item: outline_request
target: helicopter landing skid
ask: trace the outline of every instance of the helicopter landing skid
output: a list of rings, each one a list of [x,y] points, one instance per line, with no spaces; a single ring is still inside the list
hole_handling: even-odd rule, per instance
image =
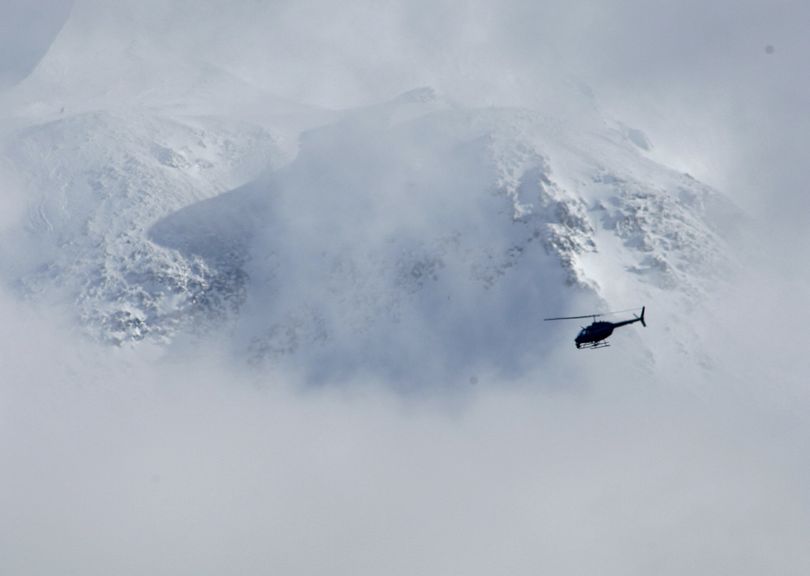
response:
[[[610,347],[610,346],[609,342],[605,341],[603,342],[598,342],[590,344],[584,345],[580,348],[585,349],[591,349],[591,350],[603,348]]]

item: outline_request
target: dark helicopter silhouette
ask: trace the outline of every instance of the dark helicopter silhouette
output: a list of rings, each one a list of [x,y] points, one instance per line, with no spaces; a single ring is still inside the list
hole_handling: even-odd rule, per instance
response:
[[[645,307],[642,308],[640,317],[634,314],[634,319],[617,322],[597,321],[596,318],[610,314],[614,314],[617,312],[611,313],[594,314],[581,316],[547,318],[543,321],[567,320],[570,319],[593,318],[593,322],[589,326],[583,327],[575,339],[576,349],[585,348],[595,349],[609,346],[609,343],[605,341],[613,332],[616,328],[637,322],[641,322],[644,327],[646,327],[645,316]]]

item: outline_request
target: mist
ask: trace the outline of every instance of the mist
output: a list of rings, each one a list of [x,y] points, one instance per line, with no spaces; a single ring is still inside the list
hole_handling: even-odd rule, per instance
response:
[[[54,113],[131,106],[111,80],[145,52],[166,55],[159,70],[136,76],[150,95],[204,61],[260,90],[318,114],[375,103],[427,84],[464,106],[526,106],[574,123],[583,109],[595,107],[650,135],[653,158],[716,186],[744,210],[733,240],[741,269],[705,301],[710,317],[683,310],[681,321],[708,343],[711,366],[684,366],[677,355],[643,366],[644,346],[665,351],[671,334],[651,303],[646,332],[616,334],[617,345],[605,352],[577,352],[566,328],[535,327],[515,309],[493,330],[502,338],[515,323],[537,344],[537,358],[510,363],[511,372],[465,358],[400,357],[373,333],[339,352],[356,359],[365,345],[386,361],[380,370],[354,370],[313,387],[313,364],[340,366],[334,358],[309,356],[303,366],[256,367],[236,355],[226,334],[181,338],[169,344],[108,346],[88,341],[66,302],[20,298],[7,265],[0,290],[0,453],[0,572],[11,575],[80,574],[411,574],[415,573],[806,574],[809,568],[810,498],[807,460],[810,361],[799,347],[808,316],[806,161],[810,83],[803,74],[810,9],[798,2],[614,2],[402,3],[232,2],[220,23],[218,2],[76,2],[4,3],[0,10],[3,33],[0,72],[3,137],[34,108]],[[0,165],[0,232],[7,240],[32,208],[14,160],[4,156]],[[93,82],[73,82],[53,73],[54,61],[37,66],[53,45],[71,62],[93,62]],[[317,275],[303,266],[281,299],[318,298]],[[415,386],[403,387],[395,374],[408,361],[428,365]],[[416,318],[393,340],[403,349],[416,345],[426,318]],[[258,296],[237,329],[248,335],[271,295]],[[478,358],[504,358],[509,346],[480,341]],[[400,212],[414,211],[405,236],[419,240],[418,212],[411,205],[392,204]],[[246,97],[233,117],[261,115],[261,104]],[[63,28],[85,30],[88,43],[69,46]],[[339,231],[334,237],[361,245],[366,229]],[[455,171],[474,180],[470,157],[461,158]],[[316,233],[302,254],[331,243]],[[272,228],[252,240],[260,247],[272,242]],[[416,156],[405,144],[389,141],[404,158]],[[460,349],[444,340],[436,348],[451,353]],[[338,180],[347,188],[365,179]]]
[[[405,398],[372,379],[339,388],[308,390],[290,378],[274,379],[241,370],[215,356],[151,361],[128,352],[70,346],[71,339],[33,313],[25,315],[3,308],[4,377],[0,450],[7,465],[0,484],[2,568],[5,574],[101,573],[208,574],[281,570],[296,574],[412,573],[423,569],[483,574],[504,569],[521,575],[538,571],[678,574],[691,569],[756,575],[766,570],[799,575],[808,565],[805,536],[808,526],[806,402],[787,406],[758,402],[715,381],[693,387],[663,378],[638,378],[622,384],[618,374],[601,371],[604,379],[575,368],[565,375],[533,374],[507,387],[484,378],[465,392]]]

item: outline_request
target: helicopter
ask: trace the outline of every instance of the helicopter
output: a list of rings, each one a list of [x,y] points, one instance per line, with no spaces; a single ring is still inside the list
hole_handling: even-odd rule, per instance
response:
[[[593,318],[593,322],[589,326],[583,327],[575,339],[575,344],[577,349],[585,348],[594,349],[607,347],[611,345],[605,340],[613,333],[616,328],[634,323],[639,321],[646,328],[645,315],[645,306],[642,306],[640,317],[634,314],[634,319],[626,320],[618,322],[598,321],[595,319],[598,317],[619,313],[619,312],[594,314],[581,316],[565,317],[545,318],[544,321],[550,321],[589,318]]]

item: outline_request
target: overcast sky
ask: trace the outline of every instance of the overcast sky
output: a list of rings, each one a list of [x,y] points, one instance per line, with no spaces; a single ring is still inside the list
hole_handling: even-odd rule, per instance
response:
[[[36,0],[32,2],[24,0],[4,0],[0,6],[0,88],[4,88],[24,78],[44,55],[54,36],[58,32],[68,15],[73,0]]]

